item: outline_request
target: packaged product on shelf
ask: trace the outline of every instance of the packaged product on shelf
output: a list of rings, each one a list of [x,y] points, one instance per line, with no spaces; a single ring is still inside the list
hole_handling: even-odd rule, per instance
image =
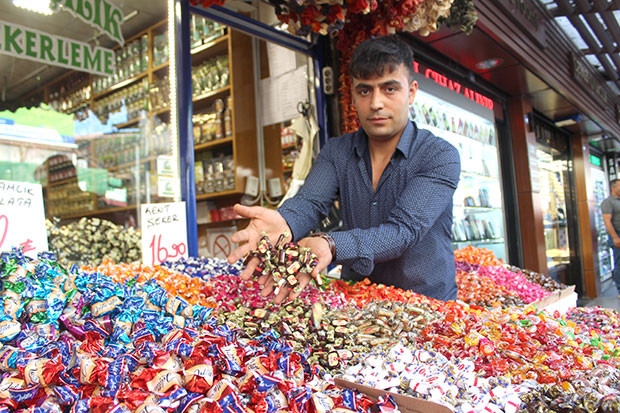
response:
[[[228,96],[226,99],[226,103],[224,111],[224,135],[227,137],[232,136],[233,133],[232,128],[232,96]]]

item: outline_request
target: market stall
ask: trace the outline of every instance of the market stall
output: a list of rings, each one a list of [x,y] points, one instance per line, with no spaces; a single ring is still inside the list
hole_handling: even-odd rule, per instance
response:
[[[325,277],[319,283],[308,286],[298,299],[278,305],[261,296],[257,281],[240,282],[238,275],[244,263],[229,264],[219,259],[190,258],[154,266],[103,259],[97,264],[75,260],[70,268],[50,253],[41,253],[36,261],[16,251],[3,254],[0,269],[3,282],[1,406],[8,412],[39,408],[48,411],[232,411],[236,412],[281,411],[397,411],[513,412],[522,411],[618,411],[620,355],[617,348],[620,315],[612,309],[568,307],[563,312],[544,309],[571,290],[546,276],[503,264],[491,251],[470,246],[456,252],[459,300],[446,303],[392,287],[364,282],[350,283]],[[68,238],[83,236],[92,223],[84,221],[80,227],[58,229]],[[51,242],[59,256],[67,257],[64,246]],[[108,227],[115,237],[122,236],[122,229]],[[270,248],[298,249],[294,243]]]

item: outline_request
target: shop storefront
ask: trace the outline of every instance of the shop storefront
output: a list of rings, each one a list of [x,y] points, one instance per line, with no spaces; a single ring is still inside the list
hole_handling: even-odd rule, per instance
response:
[[[432,16],[403,37],[416,50],[415,73],[420,88],[408,114],[417,124],[452,143],[461,154],[461,179],[454,196],[453,246],[459,296],[447,302],[366,280],[354,283],[327,277],[314,280],[293,300],[276,305],[256,280],[240,281],[241,262],[229,264],[230,234],[248,223],[231,212],[233,203],[274,207],[304,179],[313,157],[328,138],[354,127],[355,114],[347,102],[346,55],[362,35],[400,23],[372,20],[373,13],[349,10],[353,28],[343,28],[342,4],[326,2],[297,21],[279,3],[230,1],[228,7],[201,7],[179,0],[151,2],[135,0],[135,10],[117,9],[106,0],[61,3],[107,7],[108,34],[81,8],[56,11],[57,26],[96,24],[94,39],[59,37],[52,42],[77,45],[52,52],[51,33],[34,32],[9,6],[0,23],[0,45],[21,46],[27,56],[38,38],[48,59],[74,50],[73,66],[102,69],[88,73],[71,70],[46,81],[20,102],[25,106],[45,104],[73,118],[74,133],[15,126],[16,119],[0,116],[0,235],[0,290],[0,411],[152,411],[293,412],[327,411],[514,412],[523,410],[616,411],[620,401],[619,313],[601,308],[574,308],[578,295],[594,297],[610,282],[611,261],[597,207],[608,193],[607,183],[619,167],[617,158],[588,146],[592,138],[578,126],[567,127],[556,118],[575,110],[610,133],[617,133],[607,103],[574,86],[584,77],[550,63],[563,53],[553,28],[532,26],[541,7],[513,1],[476,2],[480,24],[468,36],[445,26],[436,32]],[[295,243],[262,243],[252,252],[275,283],[276,275],[293,287],[311,263],[311,252]],[[20,226],[11,241],[43,254],[33,260],[3,245],[19,214]],[[83,59],[83,42],[100,44],[100,58]],[[49,248],[35,237],[30,226],[50,231]],[[307,32],[297,36],[284,31],[297,22]],[[449,2],[433,1],[426,5],[448,11]],[[37,31],[52,26],[34,16]],[[292,7],[306,7],[309,2],[289,2]],[[117,28],[134,28],[120,37]]]
[[[100,217],[128,227],[142,226],[140,204],[185,202],[187,239],[185,249],[188,255],[215,255],[216,244],[220,256],[231,249],[229,242],[222,251],[215,240],[224,240],[244,222],[233,219],[230,207],[236,202],[276,206],[297,177],[292,176],[294,161],[301,152],[303,134],[315,153],[322,141],[348,127],[349,113],[339,115],[338,89],[344,79],[338,69],[338,57],[347,45],[309,31],[307,36],[294,36],[284,30],[273,6],[265,4],[237,9],[159,3],[151,9],[153,17],[120,41],[110,34],[96,37],[114,51],[115,74],[70,72],[45,84],[23,100],[24,105],[38,99],[75,117],[75,136],[62,148],[70,163],[31,159],[36,174],[29,181],[43,183],[47,214],[68,222],[84,217]],[[601,183],[585,182],[593,168],[586,162],[589,150],[574,142],[589,139],[579,130],[554,124],[560,113],[579,111],[590,125],[594,119],[611,133],[616,133],[610,107],[576,85],[592,79],[551,27],[543,36],[549,19],[542,8],[533,3],[518,9],[505,2],[477,4],[478,20],[470,35],[444,27],[425,38],[414,32],[409,38],[418,56],[420,93],[411,113],[418,123],[449,139],[461,151],[463,172],[455,198],[454,249],[470,244],[489,249],[509,263],[544,273],[576,286],[579,292],[593,297],[600,293],[599,268],[606,268],[604,255],[588,253],[601,250],[600,237],[585,237],[593,231],[586,216],[595,216]],[[561,56],[570,57],[565,68],[540,63]],[[541,45],[556,50],[557,56],[540,55]],[[337,26],[337,17],[324,27],[327,31]],[[62,169],[72,163],[74,172]],[[72,202],[62,201],[70,193]],[[503,24],[497,15],[507,16]]]
[[[430,68],[418,59],[415,65],[419,87],[414,103],[411,108],[411,116],[421,128],[430,129],[435,135],[446,139],[458,149],[461,156],[461,176],[459,184],[454,196],[453,246],[457,249],[470,245],[490,250],[500,259],[508,260],[508,243],[512,242],[506,232],[504,211],[506,211],[502,187],[502,171],[499,154],[499,138],[496,124],[495,113],[503,113],[501,100],[488,97],[483,94],[479,86],[471,86],[467,80],[445,72],[441,69]]]
[[[585,297],[597,297],[602,291],[601,281],[609,271],[605,247],[601,245],[602,230],[592,224],[597,216],[603,187],[607,190],[608,181],[600,182],[600,167],[590,164],[591,139],[602,134],[615,136],[619,133],[613,93],[607,87],[578,56],[571,44],[565,40],[545,7],[533,1],[514,2],[500,1],[496,2],[479,2],[476,6],[479,19],[474,30],[468,35],[443,29],[426,37],[417,37],[417,47],[433,56],[438,65],[484,85],[490,84],[505,100],[506,118],[495,122],[498,133],[500,168],[509,179],[502,182],[502,193],[508,201],[505,208],[505,226],[511,230],[507,249],[509,262],[551,275],[572,285]],[[516,215],[509,215],[512,208],[517,208]]]

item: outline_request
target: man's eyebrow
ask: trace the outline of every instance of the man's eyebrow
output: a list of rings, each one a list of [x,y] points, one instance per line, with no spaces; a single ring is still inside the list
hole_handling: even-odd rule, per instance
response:
[[[384,82],[379,83],[380,88],[381,87],[392,86],[400,86],[401,84],[402,83],[395,79],[391,79]],[[356,85],[355,88],[362,88],[373,87],[369,84],[365,83],[361,82]]]

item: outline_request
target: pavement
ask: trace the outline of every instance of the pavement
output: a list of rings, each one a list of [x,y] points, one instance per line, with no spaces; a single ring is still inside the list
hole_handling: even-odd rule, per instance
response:
[[[616,310],[620,312],[620,297],[617,289],[615,284],[612,279],[608,281],[611,281],[603,285],[604,289],[601,295],[594,299],[579,299],[577,302],[577,306],[587,307],[598,306],[604,308],[611,308]]]

